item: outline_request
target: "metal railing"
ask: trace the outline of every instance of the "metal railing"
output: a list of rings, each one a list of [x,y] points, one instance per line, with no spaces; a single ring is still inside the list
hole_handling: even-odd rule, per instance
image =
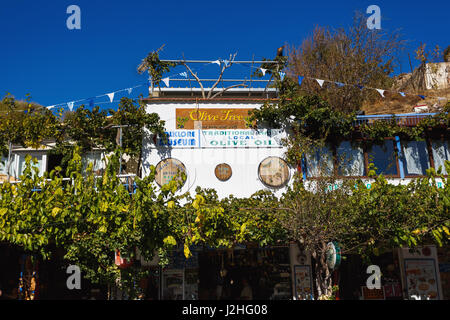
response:
[[[397,125],[408,126],[414,126],[418,124],[422,120],[426,118],[430,118],[436,115],[438,113],[410,113],[406,114],[397,114],[391,115],[393,114],[371,115],[358,115],[356,121],[352,122],[355,127],[360,126],[364,124],[368,124],[368,125],[372,124],[377,121],[384,121],[389,122],[394,121]]]
[[[134,181],[134,179],[132,179],[136,177],[136,174],[119,174],[115,176],[119,178],[124,178],[128,181],[121,184],[128,189],[130,194],[130,195],[136,193],[137,185]],[[22,182],[21,180],[15,180],[13,181],[0,181],[0,185],[1,184],[8,182],[12,184],[18,184]],[[64,181],[68,181],[66,182],[72,181],[73,183],[73,178],[63,178],[60,180]],[[94,176],[94,180],[95,179],[103,178],[103,176]],[[43,189],[35,188],[31,190],[34,191],[40,191]],[[45,181],[52,181],[52,179],[45,179]],[[130,178],[133,180],[129,181],[129,179]]]

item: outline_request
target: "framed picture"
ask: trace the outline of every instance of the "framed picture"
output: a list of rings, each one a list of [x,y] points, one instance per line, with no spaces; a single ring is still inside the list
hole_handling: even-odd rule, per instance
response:
[[[406,284],[407,296],[409,299],[430,300],[439,300],[440,298],[438,286],[438,280],[437,276],[436,263],[434,259],[408,259],[404,259],[404,269],[406,277]]]
[[[294,284],[295,300],[310,300],[313,295],[313,291],[311,271],[311,266],[307,265],[294,265]]]

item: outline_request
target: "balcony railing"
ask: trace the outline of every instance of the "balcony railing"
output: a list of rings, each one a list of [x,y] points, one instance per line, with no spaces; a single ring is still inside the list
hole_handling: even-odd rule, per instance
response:
[[[118,179],[122,179],[122,185],[126,188],[127,188],[130,194],[130,195],[136,193],[137,186],[134,180],[136,176],[135,174],[120,174],[122,175],[117,175]],[[13,180],[15,181],[10,181],[11,184],[17,184],[21,182],[20,180]],[[70,178],[62,178],[62,181],[68,182],[73,180]],[[37,188],[32,189],[33,192],[37,191],[41,191],[41,189]],[[93,178],[97,179],[102,178],[102,176],[96,176]],[[0,181],[0,185],[6,182],[8,181]],[[51,181],[51,179],[46,179],[46,181]]]
[[[391,115],[393,114],[373,115],[358,115],[356,121],[352,124],[356,127],[360,126],[364,124],[372,124],[377,121],[384,121],[389,122],[394,120],[397,125],[408,126],[414,126],[418,124],[420,120],[430,117],[431,118],[438,113],[410,113],[406,114],[399,114]]]

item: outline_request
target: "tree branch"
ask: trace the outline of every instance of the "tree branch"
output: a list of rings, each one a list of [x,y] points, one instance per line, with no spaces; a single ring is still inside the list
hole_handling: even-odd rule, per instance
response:
[[[190,68],[185,62],[181,62],[181,64],[185,66],[186,68],[190,73],[196,80],[199,84],[201,88],[202,96],[205,100],[206,97],[205,96],[204,88],[201,82],[197,76],[197,75],[193,73],[193,72]]]
[[[248,86],[244,84],[246,83],[240,83],[242,84],[233,85],[223,89],[222,91],[218,92],[211,97],[210,98],[210,99],[214,99],[217,96],[223,93],[229,89],[232,89],[230,88],[241,86],[248,87]],[[212,92],[211,90],[210,92]]]
[[[210,99],[211,97],[211,95],[214,89],[219,83],[223,76],[225,70],[232,66],[233,63],[237,54],[236,52],[235,54],[231,55],[230,53],[230,62],[227,67],[225,64],[222,69],[218,79],[217,80],[211,88],[209,92],[208,93],[207,99]]]

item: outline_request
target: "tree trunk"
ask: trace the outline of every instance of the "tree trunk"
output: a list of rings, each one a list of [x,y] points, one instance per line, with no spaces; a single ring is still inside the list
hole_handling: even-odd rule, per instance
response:
[[[327,265],[326,260],[326,244],[322,243],[320,249],[313,252],[312,255],[314,259],[315,267],[315,281],[317,292],[317,299],[329,299],[332,295],[332,275]]]

